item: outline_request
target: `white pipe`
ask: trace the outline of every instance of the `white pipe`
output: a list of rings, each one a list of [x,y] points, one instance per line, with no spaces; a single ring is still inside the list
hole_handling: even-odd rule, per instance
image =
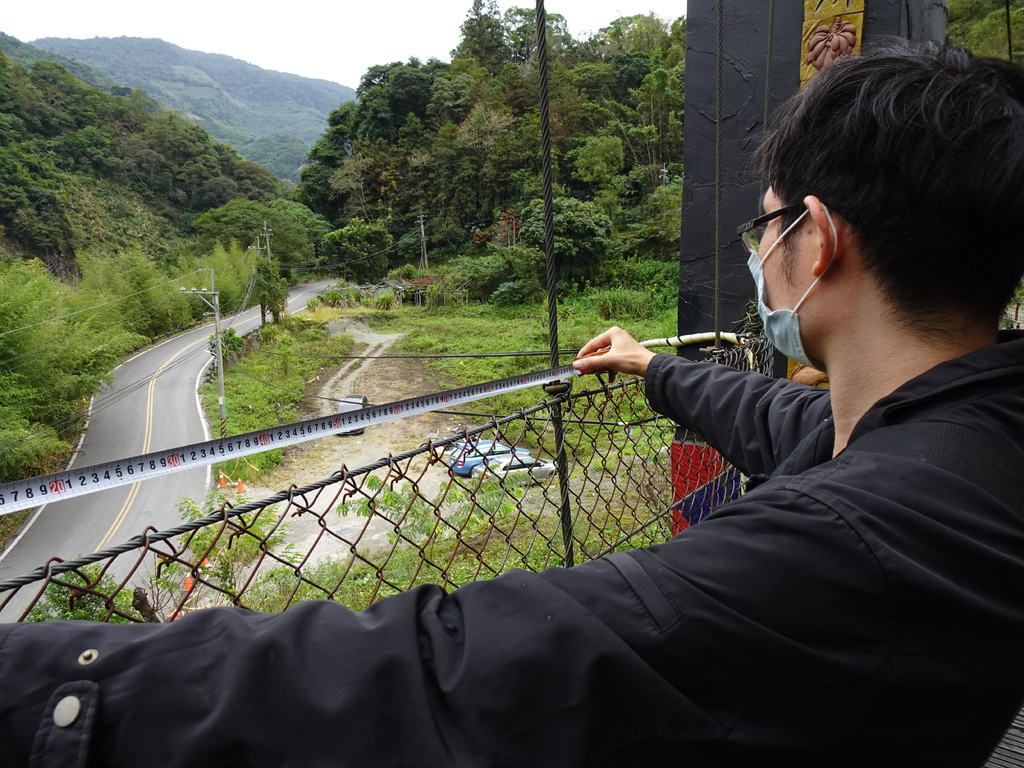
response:
[[[648,340],[641,342],[641,346],[646,348],[664,346],[679,347],[696,343],[713,342],[720,338],[733,344],[740,344],[741,342],[735,333],[725,333],[707,332],[705,333],[691,334],[665,338]]]

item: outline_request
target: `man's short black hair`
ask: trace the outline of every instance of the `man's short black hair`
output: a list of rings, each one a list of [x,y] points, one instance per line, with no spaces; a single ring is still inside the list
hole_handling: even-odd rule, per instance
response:
[[[799,203],[805,195],[814,194],[850,224],[865,254],[866,265],[903,319],[957,312],[969,318],[997,320],[1024,273],[1024,77],[1023,69],[999,60],[975,57],[963,50],[889,41],[860,58],[842,59],[824,70],[783,106],[761,151],[764,175],[783,204]]]

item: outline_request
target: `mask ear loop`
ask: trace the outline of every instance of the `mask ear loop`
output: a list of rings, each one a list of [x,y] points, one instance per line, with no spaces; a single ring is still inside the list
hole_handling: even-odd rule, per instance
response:
[[[801,298],[793,308],[792,312],[796,312],[803,303],[810,293],[834,262],[838,249],[838,241],[837,230],[832,219],[827,207],[824,203],[821,203],[823,209],[833,237],[833,252],[829,263],[821,273],[815,279]]]
[[[809,212],[809,210],[805,208],[798,218],[777,237],[775,241],[770,247],[764,258],[759,260],[760,265],[763,269],[764,264],[773,253],[778,245],[782,242],[787,234],[797,226],[800,222]]]

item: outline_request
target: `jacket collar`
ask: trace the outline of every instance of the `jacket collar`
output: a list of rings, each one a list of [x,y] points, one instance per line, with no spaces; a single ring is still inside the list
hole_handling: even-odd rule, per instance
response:
[[[874,429],[893,424],[916,420],[946,404],[960,403],[969,396],[977,396],[1024,386],[1024,331],[1001,331],[996,343],[961,357],[944,362],[910,380],[888,395],[876,402],[860,420],[851,435],[850,444]],[[833,421],[831,416],[799,443],[790,456],[777,467],[772,476],[795,475],[832,459],[835,431]]]
[[[1024,382],[1024,331],[1001,331],[996,342],[966,355],[941,363],[907,382],[875,403],[860,420],[851,434],[850,443],[870,431],[883,426],[914,420],[917,414],[930,412],[942,404],[962,401],[968,392],[975,396],[989,392],[997,392],[1013,386],[1019,388]]]

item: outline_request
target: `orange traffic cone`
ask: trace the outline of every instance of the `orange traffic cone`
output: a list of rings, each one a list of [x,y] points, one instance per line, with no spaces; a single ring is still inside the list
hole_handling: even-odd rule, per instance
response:
[[[245,491],[242,480],[243,479],[239,478],[237,483],[237,487],[236,492],[241,493]]]
[[[227,483],[226,484],[226,479],[224,474],[222,473],[223,472],[219,473],[219,487],[225,487]]]
[[[190,575],[186,575],[184,579],[184,587],[185,591],[191,591],[193,587],[193,580]]]

